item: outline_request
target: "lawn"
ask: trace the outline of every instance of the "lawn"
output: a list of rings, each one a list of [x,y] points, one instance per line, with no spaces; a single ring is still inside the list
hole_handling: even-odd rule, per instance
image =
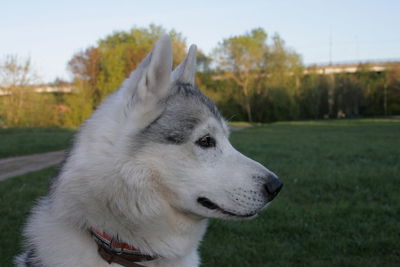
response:
[[[390,266],[399,266],[400,258],[400,120],[383,120],[359,120],[292,122],[278,123],[246,129],[232,134],[232,142],[237,149],[262,163],[279,175],[285,185],[281,193],[267,210],[254,220],[250,221],[234,222],[212,220],[208,231],[201,247],[203,266]],[[55,167],[23,176],[0,182],[0,215],[2,219],[0,225],[0,266],[9,266],[11,257],[20,251],[20,232],[27,215],[37,196],[44,195],[48,180],[56,171]]]
[[[0,182],[0,230],[0,267],[12,266],[11,262],[14,256],[21,251],[21,231],[33,204],[36,202],[37,198],[46,194],[49,180],[57,172],[57,167],[52,167],[50,168],[34,172]]]
[[[54,127],[41,128],[0,128],[0,158],[16,156],[60,150],[68,147],[72,138],[74,131],[69,129]]]

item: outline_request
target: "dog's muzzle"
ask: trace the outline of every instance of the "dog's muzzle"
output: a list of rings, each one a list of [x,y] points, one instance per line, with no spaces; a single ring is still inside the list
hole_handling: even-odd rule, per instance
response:
[[[263,187],[264,187],[266,196],[268,200],[268,201],[272,201],[278,194],[282,188],[283,186],[283,184],[278,177],[274,174],[269,174],[265,179],[264,177],[265,181]]]

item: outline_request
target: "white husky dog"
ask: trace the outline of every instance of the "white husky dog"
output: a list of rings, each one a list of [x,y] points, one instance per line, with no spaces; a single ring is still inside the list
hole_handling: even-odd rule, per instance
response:
[[[228,140],[229,129],[214,104],[195,87],[196,47],[192,45],[185,60],[172,72],[172,48],[169,36],[162,36],[155,45],[153,50],[123,84],[121,88],[110,96],[84,124],[75,138],[75,142],[58,177],[54,179],[48,195],[39,201],[33,210],[24,232],[26,239],[26,252],[16,258],[16,265],[21,266],[67,267],[76,266],[199,266],[198,246],[206,230],[207,218],[240,219],[255,217],[278,193],[282,186],[278,177],[261,165],[243,155],[233,148]]]

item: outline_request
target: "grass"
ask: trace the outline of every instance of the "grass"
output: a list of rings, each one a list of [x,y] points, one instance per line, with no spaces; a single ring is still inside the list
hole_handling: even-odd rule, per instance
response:
[[[268,209],[257,218],[250,221],[234,222],[211,220],[209,229],[201,246],[203,266],[399,266],[400,258],[400,193],[400,120],[372,120],[314,121],[307,122],[277,123],[234,132],[231,139],[234,146],[245,154],[259,161],[278,174],[285,184],[281,193]],[[29,211],[37,196],[45,194],[48,180],[56,171],[55,167],[23,176],[0,182],[0,214],[1,218],[0,245],[0,266],[9,266],[12,256],[20,251],[20,231]]]
[[[64,149],[70,144],[74,131],[67,129],[55,127],[38,128],[0,128],[0,158],[47,152]]]
[[[343,121],[322,121],[279,123],[245,130],[235,133],[231,140],[238,150],[259,161],[278,174],[285,184],[281,193],[269,208],[253,221],[239,222],[212,221],[202,247],[204,266],[398,266],[400,261],[400,207],[400,121],[378,120],[347,120]]]
[[[31,208],[38,198],[46,194],[49,180],[56,173],[57,167],[53,167],[30,173],[17,177],[6,180],[0,182],[0,230],[0,266],[12,266],[12,260],[14,256],[22,250],[20,245],[22,240],[21,232],[24,224],[29,214]]]

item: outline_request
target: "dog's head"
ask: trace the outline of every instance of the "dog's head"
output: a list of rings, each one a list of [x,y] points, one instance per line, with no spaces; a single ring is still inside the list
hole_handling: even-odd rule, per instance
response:
[[[106,137],[109,146],[108,152],[112,151],[114,160],[112,168],[117,169],[127,185],[132,187],[132,194],[140,194],[143,198],[143,202],[164,201],[168,206],[181,213],[210,218],[224,218],[228,219],[253,217],[280,192],[282,184],[276,175],[257,162],[250,159],[233,148],[229,141],[229,128],[212,101],[201,93],[195,86],[196,47],[191,45],[187,58],[172,72],[172,53],[171,42],[168,36],[163,36],[158,41],[152,51],[124,83],[120,90],[105,104],[91,120],[95,120],[103,112],[114,112],[115,116],[108,116],[110,123],[115,124],[119,130],[108,135],[108,125],[101,129],[96,121],[96,130]],[[119,107],[118,111],[114,111],[115,105]],[[144,196],[148,190],[152,193]],[[158,197],[154,197],[156,191]]]
[[[253,216],[277,195],[283,185],[276,175],[258,163],[248,158],[233,148],[229,141],[229,128],[212,101],[205,96],[195,87],[196,47],[191,45],[188,56],[172,73],[172,55],[171,42],[168,36],[163,36],[156,44],[154,49],[124,85],[122,89],[127,100],[126,106],[129,122],[125,122],[134,129],[128,130],[131,140],[127,151],[135,160],[135,164],[145,168],[157,177],[158,189],[162,190],[170,205],[176,209],[205,217],[230,218],[243,218]]]

